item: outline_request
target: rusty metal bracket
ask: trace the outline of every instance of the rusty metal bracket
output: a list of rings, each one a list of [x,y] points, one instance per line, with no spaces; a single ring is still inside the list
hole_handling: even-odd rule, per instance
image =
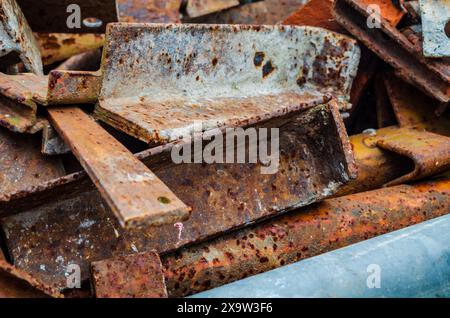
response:
[[[88,271],[86,260],[95,261],[126,253],[154,250],[165,252],[224,233],[311,203],[331,195],[355,173],[350,149],[341,117],[334,102],[295,112],[263,122],[258,127],[280,127],[280,160],[278,172],[272,175],[261,175],[261,164],[173,164],[170,159],[170,152],[175,143],[168,144],[151,149],[138,155],[167,186],[184,202],[193,208],[190,218],[182,223],[124,231],[112,216],[110,211],[84,173],[76,173],[0,199],[1,217],[13,212],[22,214],[5,218],[3,223],[10,253],[14,255],[15,264],[20,267],[30,269],[37,264],[47,264],[49,271],[40,273],[48,281],[62,286],[64,266],[69,263],[81,264],[82,274]],[[23,229],[28,235],[19,239],[16,235],[20,233],[14,227],[32,215],[36,217]],[[49,248],[48,243],[61,242],[55,247]],[[15,248],[16,243],[21,246],[20,251]],[[59,211],[66,216],[61,220]],[[39,249],[34,247],[39,240]],[[60,262],[55,260],[61,254]]]
[[[92,263],[91,265],[92,281],[92,285],[97,298],[167,298],[167,293],[161,261],[158,254],[154,252],[146,252],[117,257]]]
[[[402,33],[382,18],[380,18],[380,28],[369,28],[367,22],[370,12],[365,4],[358,0],[336,0],[334,7],[334,12],[337,21],[349,31],[353,35],[388,63],[394,67],[397,75],[406,81],[415,85],[426,93],[444,103],[450,102],[450,64],[444,60],[437,60],[429,61],[423,56],[420,42],[420,37],[411,29],[406,30],[406,32]]]
[[[190,209],[173,194],[168,187],[141,162],[132,155],[129,151],[79,108],[75,107],[65,107],[48,109],[49,117],[55,128],[66,142],[80,162],[119,221],[120,225],[125,228],[136,227],[146,225],[152,226],[173,223],[186,220],[189,216]]]
[[[341,109],[347,108],[352,81],[356,73],[360,52],[355,42],[347,37],[316,28],[283,26],[199,25],[136,24],[132,25],[112,24],[108,26],[102,64],[102,80],[100,96],[95,111],[96,118],[145,142],[168,142],[191,135],[194,122],[201,121],[207,129],[239,126],[270,118],[272,114],[283,113],[321,103],[329,95],[337,99]]]
[[[33,0],[17,0],[17,1],[30,25],[31,29],[35,32],[48,33],[104,33],[107,24],[118,21],[117,5],[115,0],[41,0],[37,1]],[[74,18],[78,12],[82,15],[79,22]]]
[[[38,46],[27,22],[15,0],[2,0],[0,3],[0,67],[8,66],[22,61],[27,69],[31,72],[38,74],[42,74],[43,70],[40,52],[39,51]]]
[[[419,0],[422,25],[423,39],[423,54],[427,57],[450,57],[450,0]]]

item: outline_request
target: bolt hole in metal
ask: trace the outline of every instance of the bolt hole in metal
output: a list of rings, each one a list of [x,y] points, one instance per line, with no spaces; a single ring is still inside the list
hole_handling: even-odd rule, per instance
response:
[[[445,33],[449,39],[450,37],[450,20],[448,21],[447,22],[444,28]]]
[[[160,196],[162,197],[158,197],[158,201],[162,203],[163,204],[169,204],[171,202],[170,199],[166,198],[168,197]]]
[[[100,19],[93,17],[90,17],[83,19],[83,25],[89,28],[98,28],[102,26],[103,25],[103,21]]]

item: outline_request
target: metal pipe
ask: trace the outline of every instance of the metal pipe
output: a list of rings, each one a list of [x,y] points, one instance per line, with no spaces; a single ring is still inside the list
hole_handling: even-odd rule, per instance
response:
[[[450,247],[448,243],[450,239],[450,214],[429,221],[371,239],[274,270],[223,286],[194,296],[201,298],[229,297],[240,298],[253,297],[258,298],[277,297],[450,297]]]

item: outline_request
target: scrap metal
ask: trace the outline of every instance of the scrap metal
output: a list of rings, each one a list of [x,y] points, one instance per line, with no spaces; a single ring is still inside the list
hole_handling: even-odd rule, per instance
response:
[[[359,60],[359,50],[354,41],[346,37],[323,30],[309,27],[220,25],[154,25],[136,24],[130,25],[112,24],[108,27],[102,65],[102,81],[101,90],[94,114],[100,120],[141,140],[149,143],[168,142],[189,136],[193,129],[194,122],[201,121],[205,130],[217,128],[242,126],[243,121],[249,124],[279,114],[321,103],[329,94],[338,100],[341,110],[348,107],[348,97]],[[153,110],[151,116],[146,115],[149,109]]]
[[[422,90],[426,93],[444,103],[450,102],[450,64],[444,60],[429,61],[422,54],[421,38],[417,32],[410,28],[406,29],[401,32],[391,25],[382,17],[380,17],[380,28],[369,28],[366,22],[370,14],[366,5],[357,0],[336,0],[334,7],[334,12],[337,21],[349,31],[353,35],[395,69],[396,75],[408,82],[413,84]]]
[[[17,1],[30,25],[31,29],[35,32],[44,33],[104,33],[107,23],[118,22],[118,17],[116,0],[41,0],[37,1],[33,0],[17,0]],[[74,5],[79,8],[80,18],[79,24],[74,27],[67,23],[70,18],[71,14],[76,14],[78,9],[73,9]]]
[[[429,0],[420,0],[421,25],[423,34],[423,56],[436,58],[439,57],[450,57],[450,0],[441,0],[437,1]]]
[[[190,209],[149,169],[121,144],[79,108],[75,107],[66,107],[62,108],[52,108],[48,110],[50,120],[55,128],[69,146],[119,221],[120,225],[125,228],[136,227],[146,225],[152,226],[173,223],[186,220],[189,216]]]
[[[180,23],[180,8],[183,0],[167,0],[163,1],[157,0],[117,0],[119,15],[119,21],[129,23],[143,22],[162,23]]]
[[[187,4],[186,11],[189,17],[193,18],[201,16],[231,8],[239,5],[240,4],[239,0],[188,0]]]
[[[162,256],[167,288],[170,297],[181,297],[200,292],[301,260],[362,241],[383,234],[447,214],[450,203],[450,179],[447,177],[440,180],[413,185],[403,185],[326,200],[321,203],[300,210],[282,217],[232,233],[202,244],[182,249],[172,254]]]
[[[25,18],[15,0],[2,0],[0,3],[0,67],[5,67],[22,61],[28,71],[38,74],[43,74],[42,65],[40,53],[36,42]]]
[[[187,244],[198,242],[217,235],[322,199],[335,193],[340,186],[354,176],[355,168],[352,161],[351,151],[336,104],[332,102],[295,113],[287,114],[280,129],[280,159],[278,172],[271,175],[260,174],[261,164],[173,164],[169,158],[173,144],[161,146],[146,151],[138,155],[179,198],[192,208],[191,217],[185,222],[155,227],[148,227],[123,231],[87,178],[84,172],[76,173],[0,199],[1,215],[5,216],[13,211],[20,214],[3,218],[2,223],[7,239],[7,245],[17,267],[35,273],[46,282],[63,287],[65,267],[68,263],[80,264],[82,277],[87,278],[89,261],[95,261],[126,253],[155,250],[160,253],[176,249]],[[263,122],[260,127],[273,127],[281,118]],[[40,264],[45,264],[48,271],[39,271]],[[60,218],[61,212],[65,215],[64,220]]]
[[[91,263],[92,283],[96,297],[101,298],[167,298],[167,294],[161,261],[158,254],[154,252],[147,252],[115,257],[114,258]]]

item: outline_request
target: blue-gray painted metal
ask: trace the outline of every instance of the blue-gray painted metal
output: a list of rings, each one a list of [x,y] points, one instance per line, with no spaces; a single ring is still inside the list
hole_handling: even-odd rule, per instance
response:
[[[416,225],[308,259],[211,290],[192,296],[200,298],[231,297],[244,298],[253,297],[257,298],[286,297],[450,297],[450,214]]]

